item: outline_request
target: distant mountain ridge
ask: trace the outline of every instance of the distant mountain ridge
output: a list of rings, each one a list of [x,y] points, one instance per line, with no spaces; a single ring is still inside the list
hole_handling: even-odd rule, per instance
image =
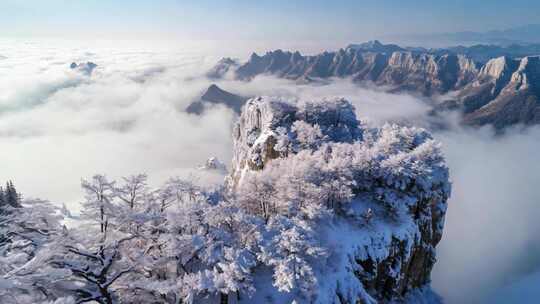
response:
[[[415,34],[410,35],[390,36],[389,37],[403,40],[418,41],[433,43],[455,44],[472,43],[476,44],[481,43],[504,45],[514,44],[519,43],[519,44],[540,43],[540,24],[529,24],[500,30],[476,31],[445,32],[441,33]]]
[[[293,53],[280,50],[269,52],[261,57],[254,53],[247,62],[236,69],[234,75],[235,79],[248,80],[260,74],[269,74],[284,78],[295,80],[309,80],[315,78],[344,77],[351,77],[356,81],[370,81],[380,85],[393,85],[395,90],[401,90],[414,89],[426,95],[431,95],[437,93],[443,93],[460,86],[462,82],[466,82],[472,79],[478,71],[476,63],[465,56],[451,54],[439,55],[406,51],[383,53],[360,50],[350,48],[340,50],[336,52],[326,52],[313,56],[303,56],[298,52]]]
[[[373,52],[392,53],[398,51],[404,51],[408,50],[400,47],[400,46],[393,44],[383,44],[379,41],[377,40],[374,40],[359,44],[349,44],[346,48],[346,49],[350,49],[366,51]]]
[[[491,58],[483,64],[462,53],[464,48],[427,50],[420,48],[402,48],[396,45],[385,45],[376,40],[362,44],[352,45],[334,52],[325,52],[307,57],[299,53],[279,50],[271,51],[261,56],[253,53],[247,62],[239,65],[235,60],[233,65],[218,70],[225,70],[236,79],[248,81],[259,75],[265,74],[302,82],[309,82],[315,79],[338,78],[349,78],[360,84],[374,84],[392,92],[411,92],[430,97],[444,95],[451,92],[455,93],[456,97],[435,106],[439,109],[461,109],[466,114],[464,122],[473,125],[491,124],[500,129],[516,123],[533,124],[540,123],[540,93],[537,88],[540,83],[540,71],[538,67],[538,57],[532,56],[517,58],[506,56]],[[214,73],[214,77],[218,78],[226,75]],[[474,53],[474,48],[464,49]],[[509,48],[498,48],[507,52]],[[487,50],[495,50],[488,46]]]
[[[513,44],[506,46],[477,44],[468,47],[460,46],[438,49],[430,49],[429,52],[437,54],[438,53],[450,53],[466,55],[478,63],[484,64],[491,59],[504,56],[509,57],[520,57],[518,58],[529,56],[540,55],[540,44]]]

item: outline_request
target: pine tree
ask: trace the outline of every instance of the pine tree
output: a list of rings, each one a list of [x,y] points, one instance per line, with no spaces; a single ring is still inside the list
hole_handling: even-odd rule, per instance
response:
[[[1,214],[3,209],[4,209],[5,202],[4,195],[4,191],[2,187],[0,185],[0,214]]]
[[[6,184],[6,188],[3,195],[5,204],[10,206],[14,208],[19,208],[21,207],[20,202],[20,196],[16,190],[14,186],[12,181],[8,181]]]

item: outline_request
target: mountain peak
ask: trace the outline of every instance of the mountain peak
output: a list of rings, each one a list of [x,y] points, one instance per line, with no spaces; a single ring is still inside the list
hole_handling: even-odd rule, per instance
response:
[[[224,91],[215,84],[211,84],[207,89],[206,93],[213,92],[219,92]]]
[[[196,114],[200,114],[205,110],[205,106],[214,104],[215,105],[220,104],[232,109],[237,113],[239,113],[243,105],[248,98],[243,97],[226,91],[222,89],[215,84],[211,84],[202,95],[199,100],[192,103],[186,108],[186,112]]]
[[[500,56],[502,57],[495,58],[488,61],[481,69],[479,75],[480,78],[485,77],[490,77],[498,80],[501,76],[511,70],[510,73],[517,68],[517,61],[510,58],[506,56]]]
[[[219,100],[228,99],[232,96],[237,96],[224,90],[220,88],[215,84],[211,84],[207,89],[203,95],[201,97],[202,100],[211,101],[215,101]]]
[[[216,79],[224,77],[231,69],[236,67],[240,64],[236,60],[229,57],[225,57],[218,61],[218,62],[213,68],[206,73],[207,77],[208,77],[212,79]]]

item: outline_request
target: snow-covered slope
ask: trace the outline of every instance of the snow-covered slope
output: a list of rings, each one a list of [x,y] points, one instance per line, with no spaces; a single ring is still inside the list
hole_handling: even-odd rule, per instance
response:
[[[344,99],[331,99],[293,103],[275,97],[257,97],[248,101],[234,130],[234,145],[232,171],[227,183],[231,193],[240,197],[258,190],[259,196],[267,197],[280,196],[273,204],[250,205],[254,212],[275,212],[304,228],[303,239],[293,233],[285,238],[279,234],[272,239],[275,250],[287,248],[286,255],[292,264],[298,263],[305,271],[291,278],[282,273],[271,257],[255,269],[254,278],[255,293],[249,298],[242,298],[241,303],[289,303],[293,301],[311,303],[384,303],[395,301],[415,303],[431,303],[440,301],[429,287],[431,270],[436,260],[435,247],[441,239],[450,188],[447,168],[437,143],[422,129],[386,125],[380,129],[368,127],[357,121],[353,106]],[[270,228],[280,218],[269,216],[268,220]],[[295,283],[295,279],[301,279],[302,283]]]

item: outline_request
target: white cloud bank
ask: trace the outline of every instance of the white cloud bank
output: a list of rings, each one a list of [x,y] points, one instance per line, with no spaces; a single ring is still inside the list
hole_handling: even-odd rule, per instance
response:
[[[204,70],[206,57],[171,51],[159,53],[147,51],[97,49],[90,52],[75,48],[57,48],[50,51],[46,48],[20,46],[1,53],[7,58],[0,62],[0,159],[2,163],[0,182],[11,178],[25,195],[45,197],[55,201],[63,201],[75,207],[81,196],[79,179],[100,172],[116,177],[141,172],[148,172],[157,183],[171,175],[187,173],[213,155],[223,159],[230,159],[232,111],[222,108],[216,108],[201,117],[187,114],[182,111],[208,84],[197,73]],[[92,61],[99,64],[90,77],[69,69],[71,61]]]
[[[232,111],[222,108],[214,108],[201,117],[187,114],[181,111],[210,84],[201,75],[221,54],[204,56],[212,51],[188,47],[177,49],[106,48],[73,46],[64,43],[49,47],[41,43],[0,44],[0,158],[0,182],[11,178],[24,194],[76,205],[81,196],[80,179],[96,173],[105,173],[114,177],[142,172],[148,173],[155,184],[172,175],[186,174],[210,156],[216,156],[227,163],[230,159]],[[433,287],[445,297],[447,303],[483,302],[497,289],[540,267],[540,237],[535,236],[540,226],[537,220],[540,216],[540,164],[537,153],[540,147],[540,128],[535,128],[525,132],[512,131],[505,136],[495,138],[489,129],[472,130],[455,127],[445,131],[436,131],[435,136],[443,142],[454,185],[448,212],[444,238],[438,248],[439,261],[433,273]],[[429,127],[428,108],[417,98],[407,95],[388,94],[358,87],[349,81],[339,80],[327,85],[298,85],[288,81],[267,77],[259,77],[249,83],[227,80],[217,83],[224,89],[243,95],[283,95],[295,98],[345,97],[355,104],[359,116],[378,124],[388,120],[407,121]],[[93,61],[99,65],[89,78],[68,69],[71,61]],[[445,123],[455,126],[455,117],[448,116]]]

